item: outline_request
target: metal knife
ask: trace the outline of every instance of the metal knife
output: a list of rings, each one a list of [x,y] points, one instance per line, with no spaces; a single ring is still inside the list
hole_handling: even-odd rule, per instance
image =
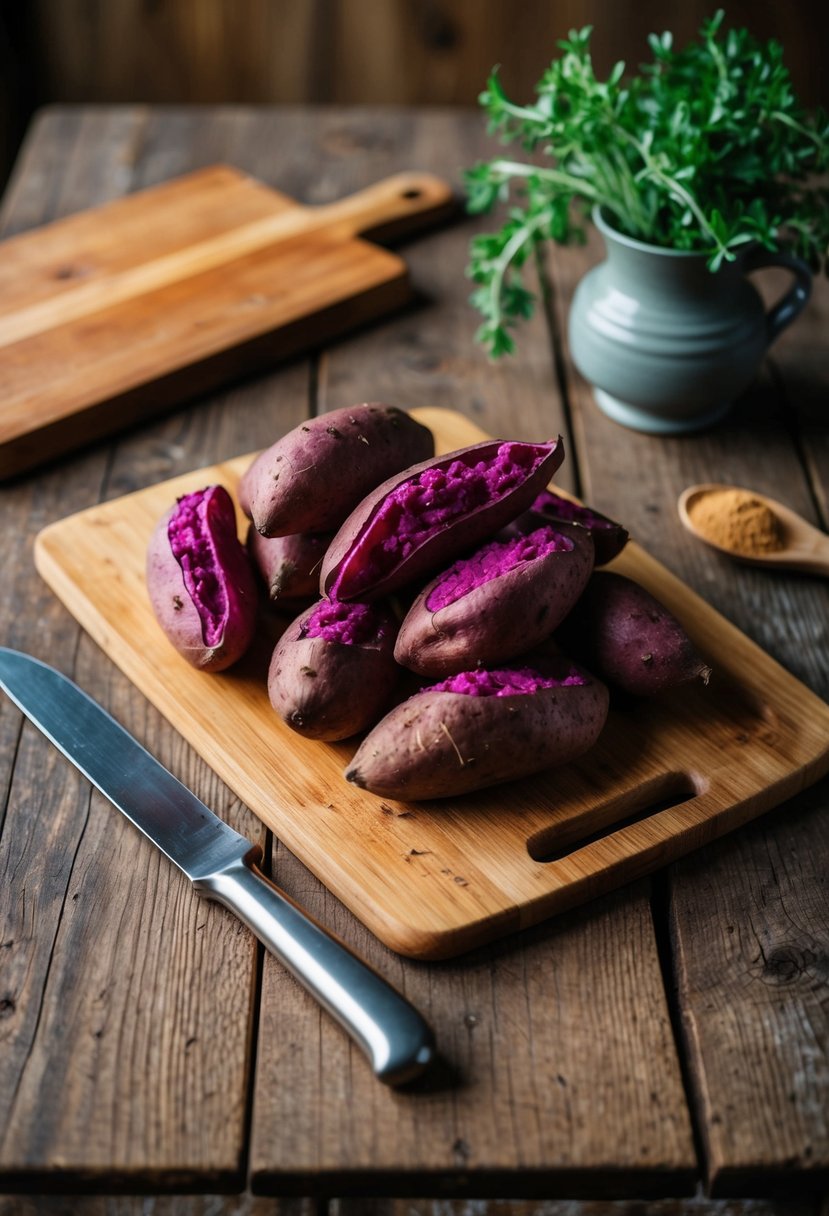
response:
[[[341,1025],[367,1055],[377,1078],[393,1086],[420,1075],[432,1061],[435,1051],[433,1034],[421,1015],[394,988],[306,915],[258,869],[262,850],[228,826],[141,746],[116,720],[62,673],[26,654],[0,646],[0,687],[46,737],[187,876],[198,894],[218,902],[234,912]]]

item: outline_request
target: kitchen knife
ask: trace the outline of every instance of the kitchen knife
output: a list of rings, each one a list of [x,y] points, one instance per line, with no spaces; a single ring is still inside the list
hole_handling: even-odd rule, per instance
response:
[[[393,1086],[420,1076],[434,1057],[434,1041],[430,1028],[415,1009],[383,979],[313,921],[258,870],[262,850],[228,826],[155,759],[115,719],[63,674],[28,655],[0,646],[0,687],[47,738],[186,875],[199,895],[217,901],[234,912],[341,1025],[367,1055],[377,1078]]]

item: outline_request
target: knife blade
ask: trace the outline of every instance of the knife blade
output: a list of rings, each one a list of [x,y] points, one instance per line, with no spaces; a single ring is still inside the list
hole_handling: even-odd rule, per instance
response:
[[[307,915],[259,869],[262,849],[228,826],[150,754],[112,716],[60,671],[22,652],[0,646],[0,685],[13,702],[82,774],[184,873],[199,895],[218,902],[236,914],[259,939],[340,1024],[365,1053],[378,1080],[398,1086],[424,1072],[434,1058],[434,1034],[416,1009],[377,973]]]

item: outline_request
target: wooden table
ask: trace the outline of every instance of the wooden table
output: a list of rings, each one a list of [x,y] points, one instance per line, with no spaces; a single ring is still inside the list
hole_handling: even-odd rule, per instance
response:
[[[426,1086],[399,1094],[381,1087],[343,1034],[229,914],[198,900],[184,881],[3,699],[0,705],[3,811],[0,851],[0,1192],[248,1194],[226,1211],[291,1212],[386,1213],[469,1212],[463,1197],[491,1197],[490,1212],[541,1212],[521,1198],[697,1197],[690,1210],[709,1211],[700,1194],[764,1198],[753,1210],[813,1212],[829,1184],[827,782],[669,869],[560,918],[446,964],[408,963],[381,946],[233,797],[81,630],[35,574],[31,544],[40,527],[88,505],[266,444],[310,414],[368,399],[458,408],[496,435],[531,439],[562,431],[569,454],[561,482],[625,523],[641,543],[820,695],[829,697],[829,589],[819,579],[762,573],[728,563],[683,534],[675,512],[676,495],[690,482],[724,480],[764,489],[826,527],[828,484],[826,281],[726,423],[701,436],[660,440],[624,430],[601,416],[568,359],[564,322],[573,285],[600,250],[550,251],[548,305],[521,334],[519,357],[492,366],[476,345],[464,269],[473,221],[460,220],[405,249],[419,297],[415,306],[342,342],[3,486],[2,639],[69,672],[220,814],[267,847],[275,880],[410,996],[435,1025],[447,1066]],[[427,168],[459,182],[460,169],[493,151],[478,113],[377,110],[56,108],[37,116],[1,212],[5,236],[222,159],[307,202],[325,202],[401,168]],[[23,1199],[0,1199],[0,1213],[137,1211],[143,1201]],[[157,1212],[224,1211],[220,1200],[158,1200]],[[436,1196],[461,1197],[450,1210]]]

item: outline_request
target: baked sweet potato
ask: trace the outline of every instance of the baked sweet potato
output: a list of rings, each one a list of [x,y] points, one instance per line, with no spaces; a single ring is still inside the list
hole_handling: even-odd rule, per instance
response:
[[[248,550],[273,602],[279,601],[317,598],[320,566],[326,550],[334,533],[304,533],[268,538],[262,536],[251,523],[247,539]]]
[[[175,649],[193,666],[214,673],[225,669],[240,658],[253,639],[257,613],[257,592],[255,578],[247,552],[238,537],[235,510],[228,491],[218,484],[181,497],[157,524],[148,547],[146,569],[147,588],[155,617]]]
[[[390,613],[380,606],[361,603],[346,604],[322,600],[303,612],[286,630],[275,647],[269,667],[268,690],[272,706],[286,724],[305,737],[329,741],[347,738],[375,722],[385,709],[401,670],[392,659],[396,625]]]
[[[605,565],[621,552],[629,538],[629,533],[621,524],[585,505],[574,502],[550,490],[542,490],[533,502],[528,512],[514,523],[515,529],[524,532],[533,531],[542,521],[554,525],[562,523],[577,524],[585,528],[591,535],[594,545],[594,563],[596,567]]]
[[[486,441],[421,463],[387,480],[360,503],[337,532],[323,560],[320,585],[323,595],[342,600],[379,598],[452,561],[456,556],[492,535],[527,507],[563,461],[564,453],[561,438],[543,443]]]
[[[338,410],[303,422],[259,455],[240,479],[238,491],[240,505],[262,535],[271,536],[335,530],[366,494],[393,474],[429,457],[435,451],[432,433],[400,408],[378,403],[369,403]]]
[[[634,580],[615,572],[599,571],[592,575],[585,591],[557,635],[563,647],[603,679],[627,693],[639,697],[654,696],[671,687],[697,679],[708,681],[711,670],[675,616],[654,596]]]
[[[603,684],[565,659],[537,656],[494,670],[479,669],[462,673],[421,691],[390,711],[364,739],[345,773],[346,779],[378,796],[407,800],[431,799],[459,795],[518,778],[571,761],[589,749],[597,739],[607,718],[608,692]]]
[[[401,664],[422,675],[436,677],[474,668],[502,663],[534,648],[550,635],[575,604],[587,582],[593,567],[593,543],[588,530],[563,523],[557,529],[546,524],[527,534],[490,542],[469,556],[461,559],[427,585],[412,605],[400,626],[394,656]]]

